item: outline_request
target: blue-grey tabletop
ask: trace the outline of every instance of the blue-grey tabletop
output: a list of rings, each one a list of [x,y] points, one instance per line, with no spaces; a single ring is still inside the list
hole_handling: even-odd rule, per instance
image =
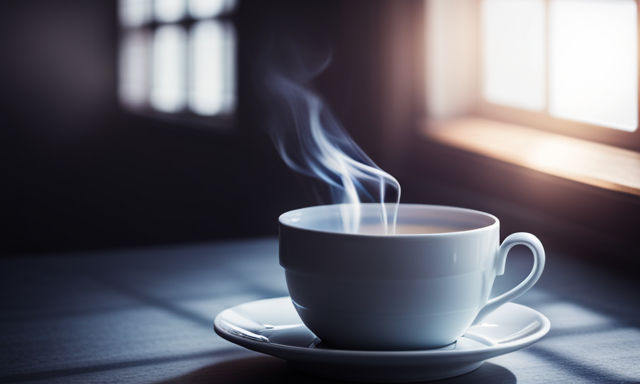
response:
[[[287,295],[284,273],[278,262],[277,239],[264,238],[188,245],[80,253],[11,257],[0,260],[1,309],[0,314],[0,382],[95,383],[207,383],[332,382],[291,370],[285,361],[245,349],[222,339],[211,329],[216,315],[227,308],[250,301]],[[445,381],[452,383],[640,383],[640,308],[637,296],[640,284],[628,274],[621,274],[548,248],[546,268],[537,286],[515,301],[543,313],[551,322],[551,331],[539,342],[525,349],[489,360],[473,372]],[[507,290],[527,274],[532,262],[527,250],[515,248],[508,260],[506,275],[497,279],[493,295]]]

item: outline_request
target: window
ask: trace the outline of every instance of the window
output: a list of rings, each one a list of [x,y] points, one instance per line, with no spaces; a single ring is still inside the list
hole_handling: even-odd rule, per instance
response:
[[[121,104],[130,111],[162,117],[180,117],[182,121],[199,122],[210,126],[213,120],[216,126],[223,126],[232,119],[237,101],[235,73],[236,62],[236,36],[234,24],[229,16],[235,8],[236,2],[231,0],[121,0],[119,5],[121,32],[119,74],[119,96]]]
[[[638,46],[637,5],[634,0],[482,0],[481,5],[482,96],[484,101],[497,105],[542,112],[551,117],[586,123],[592,125],[632,132],[638,128]]]
[[[445,143],[546,172],[595,185],[640,194],[640,155],[638,51],[638,1],[630,0],[426,0],[427,113],[431,128],[448,126],[449,130],[429,131],[432,137]]]

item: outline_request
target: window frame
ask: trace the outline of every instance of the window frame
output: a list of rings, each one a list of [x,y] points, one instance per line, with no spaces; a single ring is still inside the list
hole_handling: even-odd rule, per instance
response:
[[[122,99],[119,88],[118,102],[126,111],[136,114],[179,124],[186,124],[196,127],[228,130],[234,127],[237,119],[238,101],[238,33],[236,14],[240,1],[236,0],[235,8],[212,17],[195,18],[186,10],[179,20],[170,22],[160,21],[154,16],[153,2],[148,3],[150,7],[148,19],[138,25],[128,26],[123,24],[122,20],[118,17],[118,60],[122,60],[122,48],[128,34],[135,33],[144,34],[148,45],[147,71],[145,75],[147,87],[145,102],[136,106],[128,104]],[[198,114],[189,107],[190,87],[192,72],[192,55],[190,51],[191,41],[191,31],[196,24],[211,20],[230,25],[234,35],[234,60],[233,81],[235,85],[235,96],[234,105],[230,112],[211,115]],[[172,25],[180,27],[185,33],[187,37],[185,46],[186,64],[186,69],[183,74],[186,94],[186,101],[184,107],[174,112],[167,112],[159,110],[153,107],[150,100],[151,83],[153,75],[153,39],[159,27]],[[118,77],[121,78],[121,62],[118,62]],[[118,2],[118,7],[123,6]],[[118,87],[121,87],[120,81]]]
[[[593,124],[554,117],[548,114],[548,82],[549,75],[547,70],[545,76],[546,101],[544,111],[536,112],[491,103],[483,99],[482,94],[483,80],[481,75],[483,70],[482,47],[481,0],[474,0],[472,4],[476,21],[473,45],[477,48],[475,52],[475,82],[474,87],[475,91],[474,100],[469,111],[469,115],[509,123],[521,125],[563,135],[636,151],[640,151],[640,125],[634,132],[628,132]],[[544,0],[546,20],[545,25],[545,36],[546,64],[549,59],[549,0]],[[637,19],[636,32],[638,39],[638,60],[640,64],[640,0],[634,0],[636,4]],[[640,93],[640,65],[638,65],[638,92]],[[640,95],[638,109],[640,122]]]
[[[483,103],[481,91],[480,10],[481,0],[423,0],[422,20],[417,23],[415,30],[422,30],[422,39],[417,42],[423,50],[415,76],[423,81],[424,87],[415,87],[417,103],[415,121],[416,133],[431,142],[504,162],[576,182],[640,197],[640,130],[629,132],[551,117],[546,114]],[[398,88],[395,96],[400,97],[403,90]],[[397,36],[397,41],[408,36]]]

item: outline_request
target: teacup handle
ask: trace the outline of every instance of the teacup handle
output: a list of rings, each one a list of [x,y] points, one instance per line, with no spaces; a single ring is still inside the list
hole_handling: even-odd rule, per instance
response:
[[[520,296],[531,288],[537,281],[543,272],[545,261],[545,252],[542,244],[537,237],[528,233],[521,232],[512,234],[505,239],[499,248],[496,263],[496,275],[503,275],[505,271],[506,258],[511,248],[516,245],[525,245],[533,252],[534,262],[532,270],[525,280],[517,286],[509,291],[499,296],[488,301],[475,318],[473,325],[477,324],[486,316],[504,304],[513,300]]]

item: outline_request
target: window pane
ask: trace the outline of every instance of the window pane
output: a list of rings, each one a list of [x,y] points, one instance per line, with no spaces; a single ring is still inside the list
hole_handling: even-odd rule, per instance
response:
[[[153,54],[153,68],[151,98],[151,105],[158,110],[165,112],[176,112],[184,108],[186,95],[185,85],[186,71],[186,34],[184,30],[181,26],[173,25],[166,25],[157,28],[154,39]]]
[[[544,0],[483,0],[482,6],[483,88],[483,97],[489,102],[529,110],[542,110],[545,105],[545,10]]]
[[[151,4],[150,0],[120,0],[119,5],[120,20],[122,25],[126,27],[133,27],[140,26],[150,21],[151,17]]]
[[[186,10],[186,0],[155,0],[155,16],[157,21],[169,23],[178,21],[183,18]]]
[[[189,12],[192,17],[197,19],[210,18],[232,11],[235,6],[236,0],[189,0]]]
[[[147,103],[148,91],[149,47],[149,40],[146,31],[139,29],[127,32],[123,37],[120,48],[119,67],[119,87],[120,99],[124,105],[135,109],[143,106]]]
[[[203,115],[212,115],[231,112],[235,107],[235,36],[232,26],[224,22],[208,20],[196,23],[191,32],[191,85],[189,105],[194,112]]]
[[[550,100],[549,111],[551,115],[628,131],[635,131],[638,125],[638,64],[637,17],[636,2],[632,0],[550,0]]]

